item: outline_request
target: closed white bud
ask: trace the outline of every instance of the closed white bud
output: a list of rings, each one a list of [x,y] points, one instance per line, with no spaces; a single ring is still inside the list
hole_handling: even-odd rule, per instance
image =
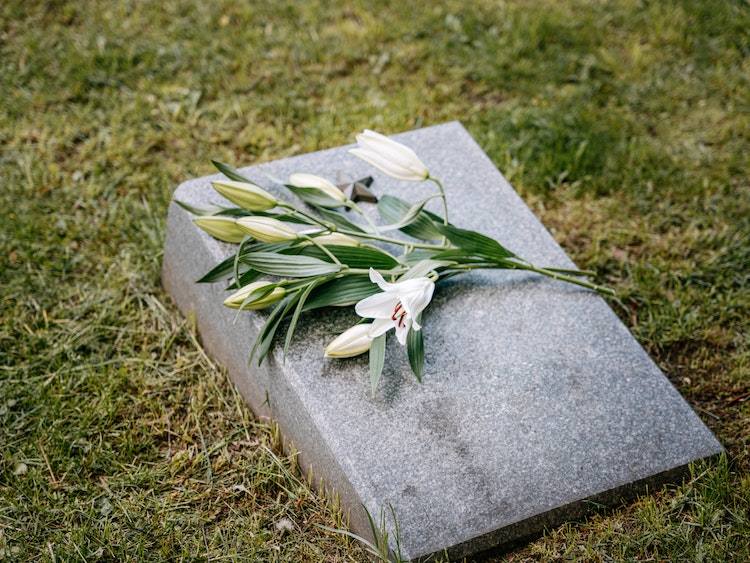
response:
[[[228,200],[240,207],[247,210],[254,211],[265,211],[271,209],[277,205],[277,201],[270,193],[254,184],[229,180],[219,180],[211,183],[214,189]]]
[[[315,242],[324,245],[348,246],[355,247],[360,246],[360,242],[353,237],[340,233],[335,232],[325,235],[315,237]]]
[[[366,323],[353,326],[334,339],[325,349],[325,357],[336,358],[345,358],[357,356],[366,352],[370,349],[372,341],[370,334],[371,325]]]
[[[345,202],[347,198],[343,192],[332,183],[326,179],[312,174],[302,173],[295,173],[290,176],[288,181],[291,186],[302,188],[316,188],[330,198],[340,202]]]
[[[243,287],[230,296],[224,301],[224,305],[231,308],[253,310],[262,309],[278,301],[284,297],[286,290],[281,287],[276,287],[268,293],[250,301],[243,306],[243,302],[255,291],[274,284],[267,281],[257,281],[249,284]]]
[[[201,216],[193,219],[193,222],[204,231],[215,238],[226,242],[235,243],[241,242],[246,234],[243,231],[236,223],[235,219],[231,217],[219,216]]]
[[[272,243],[296,240],[299,236],[294,230],[279,220],[269,217],[243,217],[236,220],[238,227],[245,233],[262,242]]]
[[[349,152],[379,169],[386,174],[397,179],[412,181],[423,181],[429,177],[429,171],[413,150],[383,135],[370,130],[366,130],[361,134],[356,136],[358,147],[349,151]]]

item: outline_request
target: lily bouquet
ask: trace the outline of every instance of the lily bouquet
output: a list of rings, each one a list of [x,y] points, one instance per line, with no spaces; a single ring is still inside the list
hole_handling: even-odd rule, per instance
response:
[[[429,306],[437,282],[475,269],[502,269],[525,270],[611,295],[615,292],[588,280],[592,272],[534,266],[489,236],[450,224],[444,186],[410,148],[367,129],[357,137],[358,147],[348,151],[391,177],[408,182],[429,182],[437,188],[434,195],[414,204],[386,194],[379,199],[378,211],[385,224],[375,225],[352,199],[327,179],[307,173],[293,173],[284,185],[308,207],[304,207],[279,199],[224,163],[213,162],[228,179],[212,182],[213,189],[238,207],[202,209],[176,202],[195,215],[194,223],[214,238],[237,245],[235,253],[208,272],[199,282],[229,281],[230,294],[223,305],[243,311],[272,308],[249,356],[261,362],[270,350],[280,326],[287,319],[284,349],[286,353],[301,315],[323,307],[353,307],[361,321],[333,339],[323,353],[330,358],[348,358],[369,352],[370,380],[374,391],[384,367],[387,334],[393,329],[399,343],[404,346],[413,372],[420,381],[424,371],[424,348],[421,313]],[[426,203],[437,198],[442,202],[442,215],[425,210]],[[351,211],[363,220],[359,222],[341,211]]]

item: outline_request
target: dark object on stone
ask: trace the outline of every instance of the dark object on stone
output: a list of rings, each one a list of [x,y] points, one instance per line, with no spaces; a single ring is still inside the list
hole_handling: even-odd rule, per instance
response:
[[[378,203],[378,197],[368,188],[373,184],[374,180],[371,175],[351,183],[346,183],[338,184],[337,187],[356,203],[357,202]]]

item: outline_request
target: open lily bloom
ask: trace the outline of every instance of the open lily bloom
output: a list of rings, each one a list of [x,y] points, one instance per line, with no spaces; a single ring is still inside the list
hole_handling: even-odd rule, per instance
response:
[[[356,313],[362,317],[374,319],[369,332],[370,338],[376,338],[394,327],[399,344],[405,345],[408,332],[412,329],[417,330],[422,329],[416,319],[430,302],[434,291],[434,284],[432,280],[422,277],[394,283],[387,283],[380,273],[370,268],[370,280],[378,285],[383,292],[368,297],[358,302],[355,307]]]

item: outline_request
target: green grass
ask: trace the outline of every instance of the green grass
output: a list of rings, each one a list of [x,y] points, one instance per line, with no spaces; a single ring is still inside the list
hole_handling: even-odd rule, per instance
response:
[[[389,133],[460,118],[581,267],[595,270],[622,295],[616,311],[728,449],[726,461],[697,468],[690,482],[577,524],[566,525],[504,557],[510,560],[574,558],[593,560],[750,560],[750,6],[741,0],[540,2],[352,3],[220,2],[7,1],[0,3],[0,395],[0,560],[239,558],[262,561],[347,561],[365,558],[356,542],[317,527],[341,525],[341,513],[295,473],[294,459],[280,454],[276,432],[251,417],[222,371],[203,354],[191,322],[180,315],[161,288],[159,274],[166,208],[174,185],[189,177],[212,172],[210,157],[245,165],[350,142],[355,131],[368,126]]]

